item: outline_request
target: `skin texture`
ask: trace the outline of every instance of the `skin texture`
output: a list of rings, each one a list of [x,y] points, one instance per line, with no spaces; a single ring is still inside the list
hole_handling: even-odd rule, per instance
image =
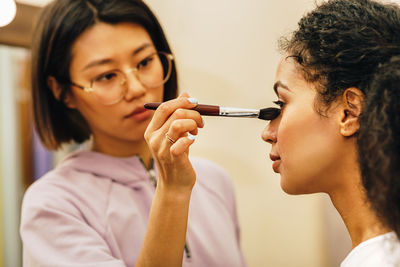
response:
[[[203,127],[203,123],[199,112],[187,110],[196,106],[187,99],[189,95],[183,94],[177,99],[169,101],[160,106],[156,112],[145,110],[142,105],[147,102],[161,102],[163,98],[163,86],[156,88],[149,89],[143,86],[133,73],[128,69],[135,68],[139,61],[156,50],[149,35],[142,26],[129,23],[121,23],[114,25],[103,23],[98,23],[83,33],[73,44],[70,72],[71,79],[74,83],[84,86],[89,86],[92,79],[105,72],[118,69],[126,73],[128,80],[128,90],[124,98],[118,103],[107,106],[102,104],[90,93],[85,92],[77,87],[72,87],[72,92],[65,98],[65,102],[68,107],[79,111],[89,124],[93,134],[93,150],[110,155],[120,157],[139,155],[148,167],[151,157],[153,157],[159,171],[158,183],[150,214],[144,242],[137,261],[136,266],[181,266],[182,262],[185,241],[189,203],[192,189],[196,180],[196,176],[188,158],[190,145],[195,141],[187,137],[187,133],[197,134],[197,127]],[[48,83],[56,97],[59,98],[60,88],[56,80],[52,77],[48,77]],[[166,132],[176,142],[172,145],[165,136]]]
[[[328,107],[324,107],[316,100],[317,94],[316,86],[306,81],[302,75],[299,65],[291,57],[283,56],[277,69],[274,87],[279,101],[283,102],[281,115],[267,125],[262,134],[262,139],[272,145],[270,157],[273,161],[273,170],[281,175],[281,187],[288,194],[306,194],[322,192],[327,193],[342,217],[352,238],[354,248],[363,241],[388,231],[382,225],[368,204],[361,182],[361,177],[357,157],[356,134],[359,128],[358,116],[360,115],[362,108],[363,93],[356,88],[349,88]]]

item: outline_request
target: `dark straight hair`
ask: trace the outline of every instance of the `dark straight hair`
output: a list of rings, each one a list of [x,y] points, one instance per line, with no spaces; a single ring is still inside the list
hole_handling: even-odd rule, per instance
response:
[[[77,110],[66,107],[63,100],[66,94],[70,89],[70,76],[69,72],[71,60],[71,48],[77,38],[90,27],[100,22],[115,24],[123,22],[131,22],[143,26],[149,34],[157,50],[172,53],[159,21],[146,4],[140,0],[56,0],[44,8],[39,19],[33,38],[32,55],[32,91],[34,124],[41,140],[48,149],[57,149],[64,143],[74,142],[81,143],[90,138],[91,132],[90,128],[83,116]],[[176,98],[178,89],[176,68],[174,62],[170,78],[164,86],[164,101]],[[47,83],[48,76],[53,76],[61,86],[62,91],[59,101],[55,98]]]

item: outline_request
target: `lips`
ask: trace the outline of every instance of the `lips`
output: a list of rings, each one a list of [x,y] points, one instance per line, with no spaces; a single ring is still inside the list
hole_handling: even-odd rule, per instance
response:
[[[279,173],[279,167],[281,162],[281,158],[278,155],[274,154],[269,154],[270,158],[273,162],[272,167],[275,173]]]
[[[271,154],[269,155],[271,160],[273,161],[280,160],[280,157],[279,156],[274,154]]]
[[[151,111],[144,108],[144,107],[140,107],[133,110],[133,111],[125,116],[123,117],[126,119],[133,119],[136,121],[141,121],[146,120],[150,117],[151,113]]]
[[[143,107],[144,108],[140,107],[135,109],[132,111],[132,112],[125,116],[123,117],[127,118],[143,112],[147,110]]]

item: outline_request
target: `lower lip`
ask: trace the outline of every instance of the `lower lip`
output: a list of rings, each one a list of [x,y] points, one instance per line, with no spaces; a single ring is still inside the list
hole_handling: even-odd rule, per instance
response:
[[[273,162],[272,167],[275,173],[279,173],[279,168],[281,161],[282,160],[277,160]]]
[[[136,121],[143,121],[148,119],[151,115],[151,111],[149,110],[144,110],[144,111],[137,113],[134,114],[128,117],[130,119],[132,119]]]

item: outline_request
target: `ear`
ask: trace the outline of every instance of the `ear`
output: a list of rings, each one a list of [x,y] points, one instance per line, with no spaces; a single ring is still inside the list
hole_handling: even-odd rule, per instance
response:
[[[62,100],[61,98],[62,92],[63,90],[60,85],[57,81],[55,77],[51,76],[50,75],[47,79],[47,84],[48,86],[51,90],[55,98],[59,101],[63,101],[63,102],[67,107],[72,109],[76,108],[74,102],[70,93],[66,93]]]
[[[362,111],[362,107],[364,99],[364,95],[362,91],[354,87],[346,89],[342,96],[341,106],[340,111],[341,112],[340,119],[340,133],[344,136],[349,137],[357,133],[360,127],[359,120],[359,116]]]

